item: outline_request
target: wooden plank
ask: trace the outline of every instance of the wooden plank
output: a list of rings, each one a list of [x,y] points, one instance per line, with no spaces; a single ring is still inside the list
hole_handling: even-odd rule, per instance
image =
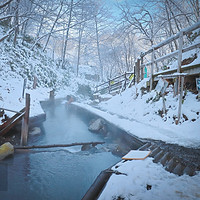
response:
[[[0,130],[4,129],[6,127],[13,122],[16,118],[22,114],[24,114],[25,108],[24,108],[21,110],[16,114],[10,118],[0,126]],[[1,131],[0,133],[1,135]]]
[[[9,130],[13,127],[21,120],[24,115],[24,113],[21,114],[14,119],[11,123],[7,124],[7,126],[3,128],[0,132],[0,135],[3,136],[7,133],[8,133]]]
[[[15,111],[10,109],[4,108],[0,108],[0,110],[3,110],[12,112],[21,114],[23,112],[17,111]]]

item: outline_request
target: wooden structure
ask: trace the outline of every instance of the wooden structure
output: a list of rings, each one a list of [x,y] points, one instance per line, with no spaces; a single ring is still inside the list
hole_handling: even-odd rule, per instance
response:
[[[20,144],[24,146],[25,145],[27,145],[28,133],[29,123],[29,119],[30,103],[30,94],[27,94],[26,92],[26,104],[24,116],[22,122],[21,135],[21,139]]]
[[[193,74],[199,74],[200,72],[200,64],[198,65],[187,67],[182,67],[182,53],[195,49],[200,47],[200,42],[198,42],[187,47],[183,48],[183,36],[188,34],[197,29],[200,28],[200,22],[197,22],[197,23],[190,27],[183,29],[178,33],[174,35],[166,40],[158,44],[151,47],[147,52],[143,53],[141,53],[140,60],[142,60],[142,64],[139,67],[143,73],[143,71],[144,67],[150,65],[150,88],[152,91],[153,87],[153,82],[156,77],[157,76],[161,74],[167,74],[165,73],[171,74],[175,72],[180,73],[185,72],[183,73],[188,73],[188,75]],[[178,50],[158,58],[155,58],[155,51],[176,40],[178,39]],[[163,71],[159,71],[158,64],[158,63],[173,57],[177,57],[178,63],[177,68],[175,69]],[[147,63],[143,63],[144,57],[148,55],[151,55],[151,61]],[[180,77],[178,77],[178,88],[180,88]]]
[[[119,93],[123,91],[128,87],[135,83],[135,77],[134,72],[125,72],[125,73],[112,79],[97,86],[96,85],[95,92],[96,93],[106,94],[104,93],[114,94]]]
[[[0,126],[0,136],[4,136],[7,132],[8,133],[11,128],[12,128],[22,120],[21,140],[21,145],[26,145],[27,143],[29,122],[29,118],[30,102],[30,94],[27,94],[26,92],[26,104],[25,108],[24,108],[18,112],[19,111],[15,111],[8,109],[4,108],[0,108],[0,110],[2,110],[16,113],[15,115],[10,118],[9,118],[1,125]]]
[[[183,29],[178,33],[174,35],[162,42],[158,44],[153,46],[147,51],[141,54],[135,63],[134,72],[129,73],[125,73],[122,75],[114,78],[97,86],[95,92],[96,93],[106,94],[104,93],[114,94],[118,93],[126,89],[127,87],[139,82],[144,78],[144,68],[150,66],[150,73],[149,71],[150,79],[150,90],[152,90],[154,81],[159,81],[158,75],[170,75],[176,73],[187,73],[188,76],[193,75],[200,76],[200,63],[190,66],[183,66],[182,54],[189,51],[200,47],[200,42],[198,42],[186,47],[183,47],[184,36],[191,33],[191,32],[200,28],[200,22],[197,23],[190,27]],[[178,40],[178,49],[172,52],[160,57],[155,58],[156,51],[165,46],[176,40]],[[158,66],[159,62],[163,62],[163,61],[172,57],[176,57],[178,62],[177,67],[178,68],[165,70],[160,70]],[[179,92],[180,90],[181,76],[176,77],[177,85],[176,91]],[[151,61],[144,63],[145,57],[150,56]],[[133,75],[134,73],[134,77],[130,82],[129,77]]]
[[[21,120],[25,113],[25,108],[24,108],[18,112],[16,111],[11,110],[9,109],[1,108],[1,110],[4,110],[16,113],[14,116],[10,118],[6,121],[0,126],[0,136],[4,136],[7,132]]]

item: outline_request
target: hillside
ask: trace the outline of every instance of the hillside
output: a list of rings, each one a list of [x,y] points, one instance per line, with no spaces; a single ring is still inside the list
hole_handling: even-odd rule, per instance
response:
[[[72,95],[77,96],[77,99],[89,99],[91,96],[91,87],[95,84],[94,82],[85,78],[85,66],[80,67],[80,76],[76,77],[75,73],[73,71],[72,66],[67,69],[61,69],[58,62],[51,59],[47,53],[42,51],[42,47],[39,45],[32,50],[30,50],[33,42],[32,38],[29,37],[19,41],[16,46],[17,47],[13,47],[12,40],[6,40],[1,43],[0,49],[1,53],[0,58],[0,107],[10,109],[16,111],[21,110],[25,103],[22,94],[24,82],[24,79],[26,79],[26,87],[25,92],[30,93],[31,97],[31,108],[30,115],[34,116],[43,112],[40,106],[39,101],[44,100],[49,98],[49,92],[54,89],[56,98],[65,97],[68,95]],[[37,77],[37,82],[36,89],[33,88],[34,77]],[[9,112],[6,115],[11,116],[14,114]],[[2,33],[0,35],[3,35],[3,29],[1,29]]]

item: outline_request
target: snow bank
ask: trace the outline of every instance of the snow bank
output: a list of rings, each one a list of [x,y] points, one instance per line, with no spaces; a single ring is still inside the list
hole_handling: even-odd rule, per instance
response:
[[[152,158],[148,158],[144,160],[140,160],[128,161],[124,163],[121,162],[117,164],[117,168],[113,167],[112,169],[122,173],[121,175],[113,174],[109,180],[105,188],[102,193],[98,199],[100,200],[115,199],[126,199],[133,200],[137,199],[148,200],[157,200],[186,199],[195,200],[200,198],[199,184],[200,176],[200,172],[195,176],[191,177],[187,175],[180,176],[167,172],[161,165],[153,163]]]

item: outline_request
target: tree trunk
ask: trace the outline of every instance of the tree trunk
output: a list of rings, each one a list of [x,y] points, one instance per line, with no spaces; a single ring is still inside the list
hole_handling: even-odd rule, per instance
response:
[[[65,63],[65,58],[67,46],[69,34],[70,26],[72,19],[73,4],[73,0],[71,0],[70,7],[69,17],[68,21],[67,30],[65,38],[63,50],[62,61],[61,67],[64,69]]]
[[[14,47],[16,46],[17,34],[18,36],[19,30],[19,24],[18,26],[19,22],[19,6],[20,0],[16,0],[15,3],[15,20],[14,24],[15,28],[14,37],[13,43]]]
[[[100,70],[100,78],[102,82],[103,80],[103,67],[101,59],[100,49],[99,38],[99,32],[98,27],[97,16],[95,16],[95,22],[96,36],[97,50],[99,62]]]
[[[49,41],[52,34],[52,32],[60,16],[60,14],[62,10],[63,4],[61,3],[60,9],[53,24],[51,28],[50,32],[47,38],[47,40],[43,49],[44,52],[47,46]]]
[[[81,50],[81,46],[82,36],[84,28],[84,24],[82,27],[80,23],[79,35],[78,44],[78,48],[77,63],[77,75],[78,77],[79,70],[80,58]]]

